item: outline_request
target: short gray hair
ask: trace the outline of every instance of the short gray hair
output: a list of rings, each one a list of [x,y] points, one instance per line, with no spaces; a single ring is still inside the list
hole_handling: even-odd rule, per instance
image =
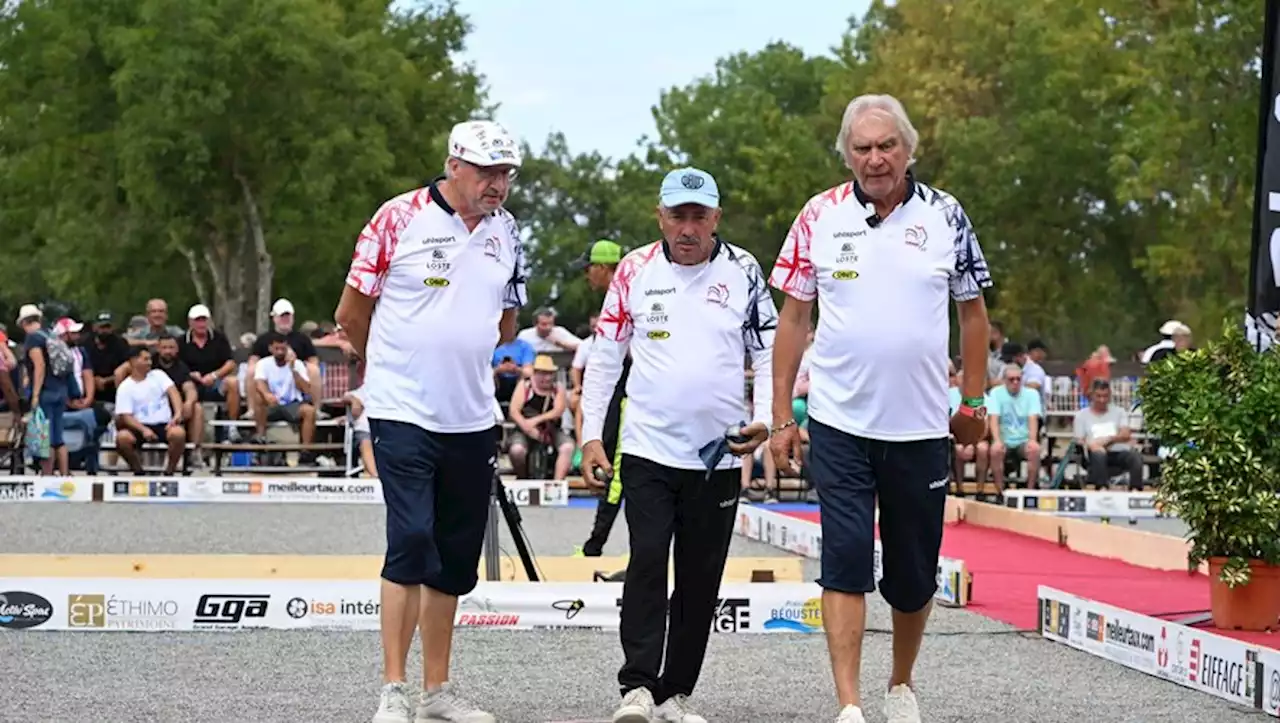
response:
[[[1007,376],[1009,371],[1016,371],[1021,373],[1022,369],[1020,366],[1015,363],[1007,363],[1003,365],[1001,372],[1001,379],[1005,379]]]
[[[868,94],[856,97],[846,106],[836,142],[836,149],[841,155],[847,167],[852,169],[853,164],[850,150],[848,146],[850,129],[853,124],[865,114],[871,112],[882,112],[892,117],[903,140],[907,147],[909,156],[908,166],[915,164],[919,140],[919,134],[912,124],[901,102],[893,96]]]

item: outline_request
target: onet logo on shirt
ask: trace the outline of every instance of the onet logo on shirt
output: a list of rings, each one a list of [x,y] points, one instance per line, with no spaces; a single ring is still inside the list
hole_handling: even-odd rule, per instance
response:
[[[423,280],[426,287],[441,288],[446,287],[450,285],[450,280],[440,277],[430,277]]]
[[[670,337],[670,333],[665,330],[654,330],[647,333],[647,339],[658,341],[667,339]]]
[[[842,281],[855,279],[859,277],[859,272],[852,270],[837,270],[832,275],[832,279]]]

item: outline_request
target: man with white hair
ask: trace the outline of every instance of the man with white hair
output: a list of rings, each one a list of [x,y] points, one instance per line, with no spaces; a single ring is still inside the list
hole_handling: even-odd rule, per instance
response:
[[[526,302],[524,251],[515,219],[503,207],[521,160],[519,145],[504,127],[492,121],[469,121],[456,125],[450,134],[444,175],[386,202],[362,231],[335,316],[365,369],[360,395],[372,439],[377,470],[383,486],[388,547],[381,575],[381,613],[384,685],[374,723],[448,722],[493,723],[495,718],[453,692],[449,668],[457,601],[477,586],[479,560],[490,506],[499,434],[491,356],[496,346],[515,337],[517,312]],[[413,718],[405,661],[419,622],[423,641],[423,691]]]
[[[816,300],[822,305],[811,354],[809,398],[810,477],[820,497],[822,534],[821,578],[823,619],[840,707],[838,723],[864,723],[859,685],[866,594],[875,590],[873,567],[877,500],[884,572],[880,592],[893,609],[893,663],[884,704],[889,723],[920,723],[912,675],[935,591],[948,479],[949,429],[959,445],[977,444],[986,429],[984,395],[990,329],[982,291],[993,283],[969,219],[955,197],[916,180],[910,170],[919,139],[900,102],[890,96],[872,95],[855,98],[846,108],[836,144],[854,178],[811,198],[798,215],[780,251],[770,282],[786,294],[774,347],[772,448],[779,471],[802,460],[800,440],[789,397],[805,345],[805,333]],[[961,404],[948,420],[948,297],[957,303],[962,361]]]
[[[628,352],[632,355],[622,430],[620,469],[631,551],[621,599],[620,636],[625,660],[617,676],[622,698],[612,723],[647,723],[652,719],[676,723],[707,723],[687,705],[702,669],[739,499],[741,465],[767,438],[770,366],[776,310],[757,259],[743,249],[726,243],[715,234],[721,215],[717,185],[710,173],[685,167],[668,173],[661,186],[657,213],[663,239],[627,253],[614,274],[602,307],[583,386],[583,478],[601,487],[594,471],[617,473],[602,443],[608,410]],[[744,359],[749,355],[762,393],[757,394],[750,424],[742,425],[745,385]],[[668,602],[668,560],[676,575]]]

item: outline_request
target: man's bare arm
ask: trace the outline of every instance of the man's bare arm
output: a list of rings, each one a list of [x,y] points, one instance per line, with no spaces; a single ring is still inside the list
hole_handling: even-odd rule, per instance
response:
[[[794,418],[792,403],[792,393],[806,344],[806,337],[814,301],[803,301],[788,295],[779,313],[778,324],[774,337],[772,363],[773,415],[774,423],[779,424]]]
[[[125,428],[142,435],[145,428],[132,414],[116,414],[116,422],[117,428]]]
[[[500,338],[499,345],[505,344],[511,342],[516,337],[517,331],[517,322],[518,308],[511,308],[504,310],[500,319],[499,326]]]
[[[334,315],[335,320],[342,328],[356,355],[361,359],[365,359],[371,320],[376,302],[376,298],[365,295],[349,284],[346,284]],[[510,324],[514,327],[514,316]],[[505,312],[502,320],[506,320]]]
[[[957,302],[957,313],[960,330],[960,341],[962,365],[960,386],[962,399],[975,399],[983,397],[987,386],[987,352],[990,333],[989,321],[984,298],[980,295],[970,300]]]
[[[166,391],[166,395],[172,408],[174,421],[183,419],[183,400],[181,394],[178,389],[177,385],[170,385]]]

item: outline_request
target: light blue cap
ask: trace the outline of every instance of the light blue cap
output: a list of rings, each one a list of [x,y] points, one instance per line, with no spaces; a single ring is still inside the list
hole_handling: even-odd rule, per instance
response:
[[[696,204],[711,208],[718,208],[720,198],[716,181],[709,173],[695,168],[688,167],[674,170],[667,174],[663,181],[660,192],[660,203],[668,209],[685,204]]]

